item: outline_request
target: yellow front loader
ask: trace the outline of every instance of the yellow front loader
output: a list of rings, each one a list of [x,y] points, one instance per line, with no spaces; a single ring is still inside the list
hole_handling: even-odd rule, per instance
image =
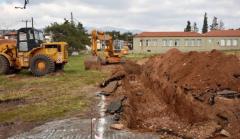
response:
[[[38,76],[43,76],[50,73],[63,69],[65,64],[68,62],[68,54],[67,47],[68,49],[68,44],[64,42],[60,42],[44,43],[44,38],[42,32],[33,28],[22,28],[17,31],[17,41],[11,40],[0,40],[0,74],[7,74],[19,71],[23,69],[30,69],[33,75]]]

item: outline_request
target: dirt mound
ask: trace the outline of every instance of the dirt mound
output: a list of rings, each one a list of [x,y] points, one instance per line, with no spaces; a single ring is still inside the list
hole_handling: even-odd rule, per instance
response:
[[[127,75],[122,82],[122,90],[116,93],[116,96],[123,95],[128,97],[124,110],[123,118],[129,128],[151,131],[155,131],[160,133],[171,134],[177,137],[202,138],[206,138],[222,136],[223,130],[230,133],[231,137],[236,138],[240,138],[240,124],[240,110],[239,106],[240,90],[240,62],[237,57],[230,55],[226,55],[218,51],[206,52],[195,52],[183,53],[175,49],[174,49],[164,54],[150,58],[143,66],[133,64],[123,67],[128,75]],[[133,72],[133,69],[136,69],[137,73]]]
[[[86,70],[100,70],[101,68],[101,61],[99,57],[95,56],[90,56],[84,59],[84,65]]]

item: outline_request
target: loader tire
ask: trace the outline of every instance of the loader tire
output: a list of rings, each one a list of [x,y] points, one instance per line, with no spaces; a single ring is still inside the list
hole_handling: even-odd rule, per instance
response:
[[[3,57],[5,56],[0,55],[0,75],[3,74],[8,74],[8,73],[10,70],[10,64],[8,60],[6,59],[8,58]]]
[[[44,55],[37,55],[35,56],[31,59],[30,65],[30,69],[33,75],[39,77],[39,76],[43,76],[50,73],[54,72],[55,68],[55,63],[51,60],[52,59]]]
[[[64,64],[56,64],[55,67],[55,72],[62,71],[64,71]]]

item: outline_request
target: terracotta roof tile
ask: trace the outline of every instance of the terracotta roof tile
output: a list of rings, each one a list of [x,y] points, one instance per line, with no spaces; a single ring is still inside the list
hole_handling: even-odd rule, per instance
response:
[[[12,43],[10,44],[15,43],[17,42],[14,40],[2,39],[0,39],[0,45],[7,43]]]
[[[202,37],[203,35],[199,33],[193,32],[143,32],[139,34],[135,37]]]
[[[209,37],[240,37],[240,30],[218,30],[214,31],[211,31],[207,33],[204,34],[204,36]]]
[[[17,34],[17,32],[10,32],[6,34],[3,35],[6,36],[16,36]]]

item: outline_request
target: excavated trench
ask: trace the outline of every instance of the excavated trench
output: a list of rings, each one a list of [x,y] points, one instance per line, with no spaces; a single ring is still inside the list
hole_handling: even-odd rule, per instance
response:
[[[222,138],[226,137],[233,138],[240,138],[240,110],[239,106],[240,102],[240,80],[238,75],[240,75],[240,60],[236,57],[232,55],[226,55],[218,51],[206,52],[195,52],[183,53],[175,49],[166,53],[152,57],[141,66],[132,62],[128,62],[124,65],[113,72],[113,77],[120,73],[125,75],[123,79],[119,82],[120,86],[115,93],[111,94],[111,98],[116,98],[127,97],[127,99],[123,104],[124,111],[121,116],[121,123],[131,129],[143,132],[149,131],[154,132],[166,137],[173,138]]]

